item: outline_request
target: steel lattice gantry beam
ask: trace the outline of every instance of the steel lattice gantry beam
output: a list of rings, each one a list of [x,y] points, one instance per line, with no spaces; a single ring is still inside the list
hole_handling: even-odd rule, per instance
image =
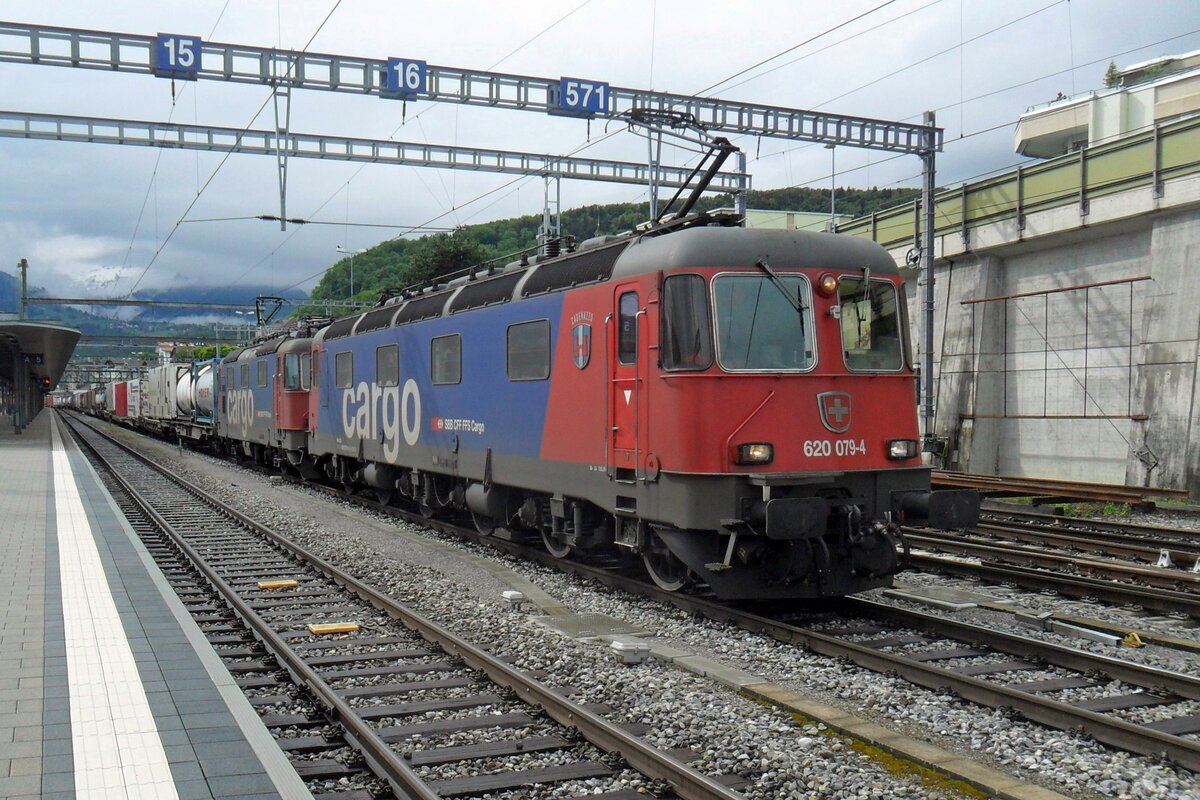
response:
[[[293,157],[529,175],[557,176],[562,178],[644,185],[648,179],[648,165],[632,162],[559,156],[500,150],[297,133],[280,134],[272,130],[252,130],[144,121],[0,111],[0,137],[132,145],[266,155],[276,155],[282,138],[282,152]],[[749,181],[745,174],[719,173],[709,187],[709,191],[736,193]],[[689,170],[660,164],[657,169],[661,186],[676,187],[685,185]]]
[[[420,68],[420,89],[400,98],[580,116],[624,118],[636,110],[689,113],[708,131],[790,139],[915,154],[942,147],[942,130],[936,127],[750,103],[616,87],[590,81],[576,82],[585,87],[604,87],[603,107],[564,105],[562,92],[567,78],[544,78],[433,65],[415,61],[399,61],[402,65],[417,64]],[[165,75],[155,62],[155,36],[0,22],[0,61],[224,81],[384,96],[389,93],[388,72],[398,61],[304,52],[205,41],[187,73]]]
[[[105,298],[68,298],[46,297],[28,297],[23,301],[29,304],[82,305],[107,305],[185,308],[216,310],[226,310],[255,309],[254,304],[236,304],[193,302],[145,300]]]

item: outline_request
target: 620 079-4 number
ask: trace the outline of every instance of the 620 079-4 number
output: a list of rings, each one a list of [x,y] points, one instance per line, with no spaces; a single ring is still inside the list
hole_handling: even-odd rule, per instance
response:
[[[835,454],[840,457],[848,456],[867,455],[867,449],[865,440],[838,439],[840,440],[806,440],[803,445],[803,452],[806,457],[827,457]]]

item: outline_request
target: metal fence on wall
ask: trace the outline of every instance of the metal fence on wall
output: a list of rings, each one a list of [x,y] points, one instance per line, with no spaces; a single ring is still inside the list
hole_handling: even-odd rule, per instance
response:
[[[1150,186],[1156,195],[1161,195],[1164,180],[1200,172],[1200,117],[1165,124],[1156,124],[1150,129],[1029,166],[996,177],[938,192],[935,196],[935,236],[958,232],[968,244],[972,229],[1002,220],[1015,220],[1018,228],[1023,229],[1028,213],[1077,204],[1081,216],[1087,216],[1090,200],[1132,188]],[[836,232],[870,238],[890,249],[908,244],[919,248],[921,211],[919,199],[910,204],[875,213],[836,226]]]
[[[1147,419],[1145,414],[1135,409],[1133,399],[1135,350],[1140,344],[1134,337],[1136,286],[1151,276],[1133,277],[1030,292],[961,301],[972,310],[969,359],[979,385],[991,383],[992,392],[976,390],[963,417],[977,419]],[[983,316],[993,309],[1000,315],[998,332],[990,336]],[[979,402],[979,396],[999,398],[999,403]]]

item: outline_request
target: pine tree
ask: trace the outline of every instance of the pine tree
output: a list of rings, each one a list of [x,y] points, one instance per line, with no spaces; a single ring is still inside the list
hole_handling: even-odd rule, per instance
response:
[[[1119,85],[1121,81],[1121,76],[1120,71],[1114,61],[1110,61],[1104,75],[1104,84],[1106,88],[1113,88]]]

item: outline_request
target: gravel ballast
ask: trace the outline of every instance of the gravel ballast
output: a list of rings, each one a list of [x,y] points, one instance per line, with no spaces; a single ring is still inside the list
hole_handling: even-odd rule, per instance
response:
[[[633,667],[615,665],[605,646],[567,639],[529,622],[528,615],[501,602],[499,593],[509,587],[488,570],[472,569],[463,555],[502,563],[576,611],[604,613],[638,626],[678,648],[706,656],[953,751],[1075,797],[1159,797],[1200,799],[1200,783],[1194,774],[1163,763],[1103,747],[1085,737],[1049,729],[804,650],[594,585],[587,581],[428,532],[415,534],[438,546],[414,545],[413,528],[299,487],[285,486],[228,463],[190,452],[180,457],[170,447],[141,440],[140,447],[206,488],[219,489],[224,500],[396,596],[401,601],[526,668],[546,670],[548,684],[577,687],[581,701],[607,704],[614,722],[648,723],[647,740],[666,748],[691,748],[700,754],[693,766],[709,774],[740,775],[749,782],[741,791],[752,798],[947,796],[947,791],[909,775],[897,776],[818,726],[799,724],[781,711],[746,700],[717,683],[654,661]],[[1136,657],[1156,666],[1196,672],[1194,654],[1148,647]],[[1017,629],[1011,615],[974,608],[954,618]],[[1098,606],[1036,595],[1045,604],[1068,603],[1076,614],[1107,614]],[[1022,633],[1074,647],[1092,647],[1085,642],[1023,627]],[[937,576],[903,576],[906,584],[945,585]],[[1142,708],[1137,718],[1154,714],[1155,708]],[[1182,626],[1170,634],[1185,637]]]

